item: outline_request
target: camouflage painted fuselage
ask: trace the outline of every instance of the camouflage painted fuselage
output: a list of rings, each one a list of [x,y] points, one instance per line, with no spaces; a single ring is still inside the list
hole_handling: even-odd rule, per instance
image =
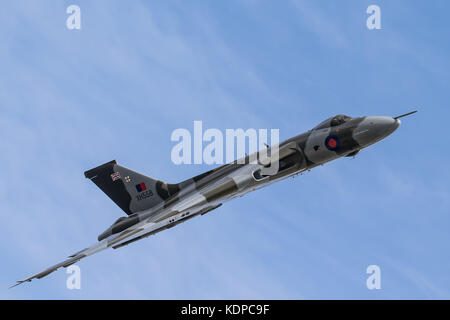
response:
[[[279,148],[279,166],[276,174],[264,175],[262,171],[264,166],[256,161],[251,162],[248,157],[243,161],[237,161],[227,164],[183,182],[176,184],[168,184],[142,176],[118,165],[114,162],[106,164],[108,171],[104,176],[108,179],[111,174],[119,172],[122,178],[126,176],[130,178],[131,182],[122,181],[125,190],[124,195],[130,194],[119,206],[126,208],[126,212],[130,214],[128,218],[122,218],[99,236],[99,240],[110,239],[108,245],[116,248],[175,225],[194,216],[208,212],[235,197],[240,196],[274,182],[310,169],[343,156],[353,156],[362,149],[382,139],[392,133],[401,122],[390,117],[368,117],[352,118],[342,115],[338,115],[323,122],[311,130],[280,143]],[[148,190],[139,192],[134,187],[134,181],[139,182],[143,181]],[[114,236],[128,229],[134,225],[133,231],[136,236],[131,238],[129,232],[123,233],[123,238]],[[139,232],[139,225],[144,225],[149,222],[154,223],[154,227],[149,230],[145,228]],[[149,191],[153,195],[143,199],[139,195]],[[85,175],[89,178],[89,172]],[[94,171],[99,172],[97,167]]]

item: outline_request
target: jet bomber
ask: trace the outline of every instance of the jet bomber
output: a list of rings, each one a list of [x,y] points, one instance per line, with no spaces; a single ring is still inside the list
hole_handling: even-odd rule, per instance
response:
[[[91,246],[69,256],[66,260],[18,282],[14,286],[47,276],[61,267],[67,267],[88,256],[108,248],[117,249],[186,221],[197,216],[203,215],[219,207],[227,201],[275,182],[303,172],[341,157],[353,157],[361,150],[385,138],[395,131],[400,125],[400,118],[418,112],[414,111],[397,117],[379,116],[350,117],[345,115],[336,115],[322,122],[310,130],[279,143],[276,148],[267,146],[266,161],[261,161],[256,154],[257,161],[250,161],[251,156],[226,164],[182,182],[173,184],[154,179],[120,165],[114,160],[87,171],[83,174],[106,194],[113,202],[125,212],[126,216],[121,217],[97,237],[98,241]],[[276,160],[276,170],[268,170]]]

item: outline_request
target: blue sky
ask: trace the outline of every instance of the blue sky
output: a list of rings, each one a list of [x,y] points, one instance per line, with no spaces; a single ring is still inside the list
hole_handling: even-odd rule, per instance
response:
[[[252,1],[88,1],[18,1],[3,3],[0,13],[0,161],[3,176],[0,185],[1,249],[0,298],[39,299],[121,298],[128,299],[311,299],[450,298],[449,213],[450,202],[447,136],[450,97],[448,1]],[[213,167],[204,165],[174,165],[170,159],[172,131],[177,128],[192,129],[194,120],[202,120],[204,128],[280,128],[280,140],[304,132],[331,115],[398,115],[418,108],[420,113],[404,119],[402,125],[391,137],[361,152],[355,159],[340,159],[301,176],[272,185],[231,202],[216,211],[119,250],[104,251],[79,262],[82,273],[81,290],[66,290],[66,275],[64,268],[43,279],[8,290],[10,284],[56,263],[92,243],[122,213],[82,172],[115,158],[126,167],[168,182],[179,182]],[[73,3],[80,6],[82,30],[66,29],[66,7]],[[373,3],[381,7],[382,30],[368,31],[366,8]],[[366,289],[366,267],[373,264],[381,267],[381,290]]]

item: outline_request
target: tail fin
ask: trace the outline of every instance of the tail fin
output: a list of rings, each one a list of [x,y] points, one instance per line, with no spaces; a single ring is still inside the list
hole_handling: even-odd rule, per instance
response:
[[[91,180],[112,200],[125,212],[129,215],[141,211],[148,209],[164,201],[179,191],[179,184],[169,184],[151,178],[118,165],[116,161],[114,160],[92,169],[85,172],[85,177]]]

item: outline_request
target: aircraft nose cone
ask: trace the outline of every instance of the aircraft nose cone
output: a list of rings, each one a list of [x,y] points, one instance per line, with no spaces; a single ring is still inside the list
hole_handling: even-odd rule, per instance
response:
[[[386,134],[386,136],[390,134],[396,130],[399,126],[400,124],[400,120],[394,119],[395,118],[384,116],[386,117],[375,117],[374,122],[374,126],[377,127],[376,129],[381,135]]]
[[[358,126],[354,132],[354,137],[358,142],[361,146],[367,146],[372,144],[378,141],[383,139],[395,131],[401,124],[400,120],[396,119],[386,116],[370,116],[365,118],[363,122]]]

